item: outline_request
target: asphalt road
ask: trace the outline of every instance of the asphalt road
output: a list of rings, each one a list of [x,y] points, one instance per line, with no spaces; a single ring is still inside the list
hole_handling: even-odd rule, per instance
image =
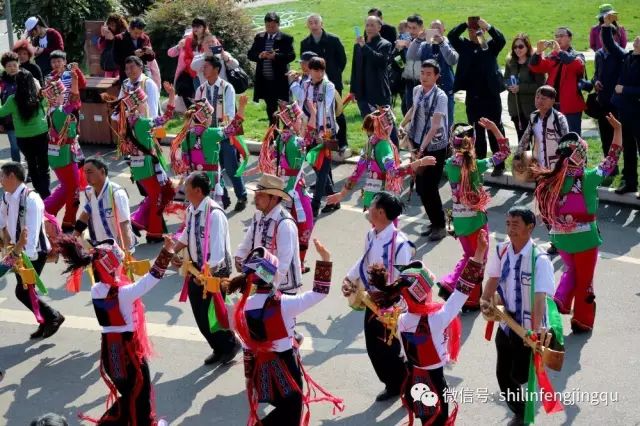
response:
[[[595,329],[591,335],[572,335],[565,316],[566,356],[563,371],[550,373],[553,384],[567,402],[564,412],[546,416],[540,409],[536,420],[541,424],[640,424],[636,390],[639,375],[638,308],[638,273],[640,269],[640,218],[638,211],[603,204],[599,209],[600,227],[605,240],[596,273],[596,288],[598,311]],[[5,379],[0,384],[0,425],[25,425],[36,415],[51,411],[63,414],[75,425],[78,410],[99,416],[104,408],[106,389],[97,371],[100,339],[90,300],[88,278],[79,294],[71,295],[64,290],[63,264],[47,264],[43,276],[49,290],[48,301],[68,318],[56,336],[44,341],[29,342],[28,336],[35,328],[33,316],[14,297],[15,278],[12,274],[0,279],[0,368],[7,370]],[[349,309],[339,290],[341,278],[362,252],[365,234],[368,227],[355,193],[338,212],[319,218],[313,235],[325,243],[333,254],[334,284],[329,297],[319,305],[300,316],[298,328],[306,337],[302,353],[307,370],[317,382],[345,400],[346,410],[335,416],[327,405],[313,405],[311,425],[331,425],[406,424],[407,417],[400,403],[375,403],[375,395],[382,389],[367,358],[362,330],[363,314]],[[157,354],[150,362],[158,413],[174,425],[245,425],[248,412],[241,359],[229,367],[206,367],[201,362],[211,352],[197,330],[188,304],[177,302],[182,278],[172,273],[144,297],[150,332]],[[460,404],[458,425],[506,424],[510,417],[506,404],[498,401],[494,343],[484,340],[484,320],[478,314],[463,314],[463,346],[458,364],[446,368],[446,377]],[[449,237],[435,245],[418,236],[426,219],[415,195],[401,221],[401,227],[417,245],[417,253],[437,276],[447,273],[456,263],[460,254],[459,242]],[[532,195],[503,189],[489,189],[493,196],[489,213],[493,245],[504,237],[504,214],[509,207],[519,203],[530,204]],[[136,189],[129,180],[125,164],[113,158],[113,151],[104,147],[85,147],[86,154],[100,152],[110,160],[112,179],[128,188],[134,206],[141,200]],[[237,246],[253,211],[251,205],[245,212],[229,215],[232,245]],[[138,257],[154,258],[161,246],[142,244],[137,251]],[[334,175],[340,187],[350,172],[350,165],[335,168]],[[0,159],[9,158],[6,138],[0,136]],[[539,226],[534,235],[540,244],[546,245],[546,230]],[[440,190],[446,203],[450,206],[450,189],[444,184]],[[561,260],[555,257],[556,278],[561,272]],[[311,274],[305,276],[304,289],[311,289]],[[171,229],[175,229],[176,219],[170,218]],[[308,258],[313,261],[317,257],[312,250]]]

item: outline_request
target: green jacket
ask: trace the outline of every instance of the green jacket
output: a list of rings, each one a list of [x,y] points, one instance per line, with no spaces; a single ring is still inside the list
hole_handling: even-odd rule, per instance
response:
[[[46,107],[46,101],[42,99],[36,113],[28,120],[23,120],[18,111],[14,96],[13,94],[7,98],[6,103],[0,106],[0,117],[5,117],[11,115],[15,130],[16,137],[21,138],[25,138],[37,136],[48,132],[48,126],[45,109]]]
[[[536,90],[545,83],[545,75],[531,72],[528,66],[529,62],[521,64],[507,60],[505,67],[504,77],[506,86],[510,86],[510,76],[515,75],[519,82],[519,89],[517,96],[508,91],[508,111],[510,116],[514,117],[518,115],[518,108],[521,115],[526,118],[536,109],[534,102]],[[522,126],[526,127],[527,121]]]

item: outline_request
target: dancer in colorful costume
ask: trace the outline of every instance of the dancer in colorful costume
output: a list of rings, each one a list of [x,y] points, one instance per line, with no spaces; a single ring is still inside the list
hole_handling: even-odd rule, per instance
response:
[[[45,229],[49,220],[42,201],[38,193],[25,186],[25,169],[20,163],[9,162],[0,166],[0,183],[4,192],[0,206],[0,227],[5,248],[10,249],[13,244],[13,249],[0,263],[0,276],[12,269],[16,274],[16,282],[15,294],[22,304],[32,311],[39,325],[37,330],[30,335],[30,339],[47,338],[56,333],[65,319],[61,313],[39,298],[36,289],[43,295],[47,295],[47,290],[42,281],[40,275],[50,255],[56,254],[49,239],[50,233]]]
[[[332,204],[339,203],[358,182],[366,171],[366,180],[363,192],[363,205],[364,211],[368,209],[375,194],[381,191],[386,191],[399,195],[402,191],[403,177],[414,173],[419,167],[435,165],[435,157],[427,156],[402,166],[397,147],[389,140],[395,118],[390,107],[383,107],[366,116],[363,122],[363,130],[367,132],[368,139],[356,167],[340,192],[328,197],[327,203]]]
[[[252,250],[242,266],[243,273],[224,284],[230,293],[240,290],[243,296],[236,305],[233,317],[235,329],[243,344],[245,373],[250,410],[247,425],[307,426],[310,422],[309,404],[313,402],[330,401],[338,411],[343,411],[343,400],[333,396],[312,380],[303,367],[293,333],[295,317],[321,301],[328,295],[331,283],[332,265],[329,252],[315,239],[314,243],[322,260],[316,262],[313,290],[294,296],[282,294],[274,288],[274,280],[278,266],[278,259],[262,246]],[[259,420],[257,411],[259,403],[268,403],[275,407],[268,415]],[[303,380],[307,388],[305,393]],[[251,292],[255,285],[255,293]]]
[[[146,238],[149,243],[162,242],[162,235],[166,230],[163,214],[167,206],[172,200],[175,194],[175,190],[172,183],[167,174],[169,167],[163,155],[160,145],[153,135],[154,130],[162,126],[172,117],[174,109],[175,91],[170,83],[166,82],[162,85],[169,95],[169,99],[165,113],[153,119],[147,117],[146,93],[140,86],[132,91],[126,91],[123,98],[113,101],[104,95],[104,99],[115,106],[117,115],[118,152],[122,155],[130,156],[131,177],[144,191],[145,198],[138,208],[131,216],[134,231],[146,230]]]
[[[168,236],[164,237],[164,245],[149,272],[136,282],[131,282],[126,275],[123,266],[125,258],[124,252],[110,239],[96,243],[90,251],[85,251],[76,237],[70,235],[61,237],[58,241],[58,248],[68,266],[65,272],[70,272],[68,281],[80,281],[85,268],[90,268],[91,276],[96,280],[91,289],[92,300],[97,319],[102,329],[102,347],[100,361],[100,374],[109,388],[108,409],[99,420],[80,414],[80,418],[99,424],[124,424],[138,426],[151,426],[159,424],[155,416],[154,399],[147,358],[152,354],[151,343],[147,335],[144,308],[141,297],[153,288],[163,277],[169,263],[174,255],[172,239]]]
[[[406,312],[401,313],[398,318],[398,329],[408,362],[408,375],[402,390],[402,400],[409,413],[409,425],[413,425],[415,415],[425,425],[451,425],[455,423],[458,408],[457,403],[450,416],[448,409],[448,402],[445,396],[447,384],[444,374],[444,366],[452,362],[456,362],[460,350],[461,322],[458,313],[474,288],[482,283],[484,264],[488,246],[487,231],[483,230],[477,234],[476,251],[465,265],[451,297],[444,304],[432,301],[432,288],[436,282],[435,277],[419,260],[403,267],[398,279],[389,285],[387,270],[381,265],[373,265],[368,270],[370,284],[383,293],[377,292],[380,307],[384,308],[395,305],[402,298],[407,307]]]
[[[475,253],[479,234],[483,231],[486,235],[489,231],[486,210],[491,198],[483,187],[482,174],[489,169],[503,163],[510,154],[508,139],[502,134],[495,123],[485,118],[480,118],[479,124],[493,134],[498,142],[499,150],[487,159],[477,159],[474,146],[475,142],[475,130],[473,126],[462,123],[455,124],[452,129],[451,145],[455,153],[445,162],[445,170],[451,186],[453,203],[452,216],[455,235],[459,240],[463,250],[463,257],[459,261],[452,272],[441,279],[439,283],[440,289],[439,295],[445,299],[452,293],[469,258]],[[464,305],[465,310],[479,310],[479,302],[482,291],[481,281],[474,289]]]
[[[598,187],[605,178],[615,171],[622,148],[622,131],[620,122],[610,113],[606,118],[614,130],[613,142],[607,155],[597,167],[586,168],[588,143],[572,132],[565,135],[560,139],[557,152],[560,157],[553,170],[537,168],[533,171],[538,183],[535,193],[536,202],[543,219],[551,225],[550,238],[553,245],[558,248],[561,257],[565,265],[565,269],[554,296],[559,311],[563,314],[569,314],[573,310],[571,322],[572,330],[577,333],[591,331],[594,325],[596,305],[593,281],[598,254],[598,247],[602,242],[596,219],[598,204]]]
[[[308,272],[309,268],[304,266],[304,261],[311,237],[314,224],[314,219],[310,196],[306,190],[303,167],[305,163],[306,149],[311,143],[309,136],[310,132],[303,133],[303,112],[296,102],[289,104],[281,102],[276,116],[284,124],[274,142],[272,136],[274,132],[270,130],[264,139],[260,153],[258,166],[251,170],[247,171],[247,175],[259,172],[280,176],[285,180],[285,190],[293,200],[285,202],[297,226],[300,255],[300,262],[303,273]]]
[[[73,63],[70,71],[65,71],[60,78],[48,78],[47,83],[42,92],[49,102],[49,136],[48,157],[49,165],[57,175],[58,185],[50,195],[44,201],[46,212],[55,216],[65,206],[65,212],[62,223],[62,228],[65,232],[73,230],[80,201],[79,196],[80,190],[86,187],[86,181],[78,163],[83,162],[84,158],[78,140],[78,116],[81,105],[79,93],[79,79],[77,71],[77,64]],[[63,78],[68,73],[70,77],[70,88],[66,88]]]
[[[221,175],[220,143],[227,138],[231,143],[241,154],[243,161],[236,172],[236,176],[242,176],[248,162],[249,152],[243,137],[243,130],[242,125],[248,99],[246,95],[241,95],[238,102],[239,108],[233,120],[227,125],[223,127],[211,127],[214,111],[213,107],[205,97],[195,101],[185,114],[185,123],[182,129],[176,136],[172,142],[170,151],[171,167],[175,174],[184,176],[193,171],[205,171],[209,177],[212,188],[211,198],[221,205],[226,209],[230,204],[228,192]]]

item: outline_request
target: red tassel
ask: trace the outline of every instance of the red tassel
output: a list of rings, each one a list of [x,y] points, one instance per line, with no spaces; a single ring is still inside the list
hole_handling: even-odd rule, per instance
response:
[[[68,277],[66,281],[66,289],[71,293],[77,293],[80,291],[82,278],[83,268],[78,268],[73,271]]]
[[[186,302],[188,296],[189,276],[186,276],[184,280],[181,292],[179,298],[179,302]]]
[[[534,364],[538,381],[538,383],[542,393],[543,406],[547,414],[563,411],[563,407],[562,402],[558,399],[548,376],[542,362],[542,355],[537,351],[534,356]]]
[[[486,325],[485,332],[485,340],[490,341],[491,341],[494,327],[494,321],[488,321]]]
[[[86,177],[85,172],[83,167],[80,167],[79,170],[79,181],[80,189],[83,190],[88,186],[88,183]]]

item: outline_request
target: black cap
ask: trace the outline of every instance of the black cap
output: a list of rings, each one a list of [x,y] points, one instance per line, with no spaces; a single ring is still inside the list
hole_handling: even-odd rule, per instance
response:
[[[302,53],[300,57],[300,61],[308,61],[312,59],[313,57],[317,57],[318,55],[314,52],[310,51],[306,51]]]

